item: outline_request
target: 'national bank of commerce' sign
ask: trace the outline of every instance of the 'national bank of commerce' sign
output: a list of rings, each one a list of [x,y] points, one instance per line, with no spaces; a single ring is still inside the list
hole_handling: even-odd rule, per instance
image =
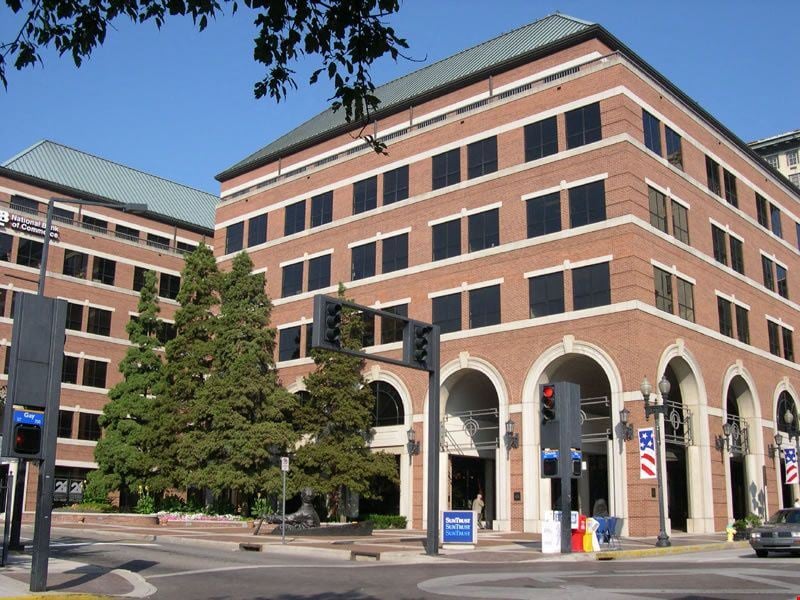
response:
[[[46,222],[26,217],[0,209],[0,228],[8,228],[15,229],[33,235],[44,237],[46,230]],[[51,224],[50,233],[50,238],[54,240],[59,240],[59,231],[57,226]]]

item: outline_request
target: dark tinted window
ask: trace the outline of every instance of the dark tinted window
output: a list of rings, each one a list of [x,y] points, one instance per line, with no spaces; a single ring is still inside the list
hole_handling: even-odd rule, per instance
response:
[[[729,236],[731,256],[731,267],[740,274],[744,274],[743,244],[739,239]]]
[[[87,359],[84,359],[82,384],[86,386],[101,388],[106,388],[106,378],[108,363],[104,362]]]
[[[724,182],[725,186],[725,195],[726,201],[734,207],[738,207],[738,195],[735,175],[734,177],[727,169],[723,169]]]
[[[736,305],[735,311],[736,315],[736,327],[738,340],[749,345],[750,342],[749,333],[749,321],[748,310],[741,306]]]
[[[469,251],[471,252],[493,247],[499,245],[499,209],[493,209],[468,216],[468,225]]]
[[[150,233],[147,233],[147,245],[153,247],[161,249],[168,249],[170,245],[170,240],[166,237]]]
[[[176,241],[176,248],[180,251],[184,253],[190,253],[197,249],[197,245],[183,242],[179,241]]]
[[[786,360],[793,361],[794,360],[792,331],[786,328],[781,328],[782,332],[783,350],[784,357]]]
[[[447,295],[436,297],[432,299],[432,319],[433,323],[439,325],[442,334],[461,330],[462,325],[461,316],[461,293],[455,293]]]
[[[375,345],[375,319],[374,315],[362,314],[363,325],[362,347],[369,347]]]
[[[725,242],[726,235],[725,231],[713,225],[712,226],[712,242],[714,258],[719,262],[726,265],[728,264],[726,241]]]
[[[305,200],[286,206],[285,211],[285,222],[284,235],[289,235],[305,230]]]
[[[460,182],[460,149],[457,148],[450,151],[437,155],[432,158],[432,187],[434,190],[458,183]]]
[[[62,383],[77,384],[78,370],[78,357],[65,355],[63,358],[61,381]]]
[[[682,170],[683,169],[681,136],[665,125],[665,135],[667,159],[672,165]]]
[[[732,317],[732,307],[731,302],[721,297],[717,297],[719,324],[720,332],[724,335],[731,337],[733,336]]]
[[[605,199],[604,180],[576,187],[569,190],[570,214],[570,223],[571,227],[576,227],[605,220],[606,216],[605,205]]]
[[[328,254],[316,257],[309,260],[308,275],[308,291],[324,288],[330,286],[331,262],[331,255]]]
[[[679,278],[677,279],[678,287],[678,294],[679,316],[684,319],[694,322],[695,318],[694,312],[693,291],[693,285],[687,281]]]
[[[386,382],[377,381],[370,383],[370,387],[375,397],[375,404],[372,425],[377,427],[384,426],[402,425],[404,421],[404,412],[401,399],[396,389]]]
[[[531,318],[540,317],[564,312],[564,291],[563,272],[558,272],[529,278],[529,305]]]
[[[403,322],[389,318],[381,318],[381,343],[383,344],[401,341],[403,337]],[[408,317],[408,304],[403,304],[381,309],[384,311],[405,317]]]
[[[721,195],[720,179],[719,166],[714,160],[707,156],[706,158],[707,183],[709,190],[718,195]]]
[[[400,234],[402,235],[393,236],[382,240],[382,272],[385,273],[407,268],[408,266],[408,234]]]
[[[354,183],[353,192],[353,214],[356,214],[377,208],[377,176],[373,176],[365,180]]]
[[[780,210],[778,207],[770,205],[770,219],[771,229],[774,234],[779,237],[782,237],[782,230],[781,215]]]
[[[778,294],[785,298],[789,298],[788,289],[787,272],[786,268],[778,264],[775,265],[776,273],[776,286]]]
[[[133,290],[139,292],[144,286],[144,281],[145,273],[149,270],[145,268],[136,266],[138,267],[134,267],[134,273],[132,287]]]
[[[573,288],[573,309],[577,310],[610,304],[610,289],[609,262],[578,268],[572,270]]]
[[[651,187],[648,188],[650,220],[651,225],[667,234],[667,220],[666,199],[665,195]]]
[[[177,336],[177,328],[175,324],[167,321],[161,321],[156,332],[156,337],[162,346]]]
[[[673,231],[673,236],[686,244],[690,244],[688,217],[688,210],[684,206],[673,200],[671,204],[672,211]]]
[[[599,103],[595,103],[575,110],[569,111],[565,114],[567,142],[568,149],[577,147],[600,140],[602,136],[600,110]]]
[[[671,314],[673,311],[673,304],[672,281],[671,274],[659,268],[654,268],[655,306],[660,309]]]
[[[116,262],[112,260],[100,257],[94,257],[93,261],[92,280],[101,283],[108,285],[114,285]]]
[[[493,137],[469,144],[467,148],[468,160],[468,178],[471,179],[483,175],[497,171],[498,167],[497,152],[497,137]]]
[[[131,241],[138,241],[140,236],[140,231],[136,229],[129,227],[117,224],[115,227],[115,231],[114,233],[117,238],[119,238]]]
[[[179,276],[162,273],[160,275],[159,292],[159,296],[170,299],[176,299],[179,293],[181,280]]]
[[[281,296],[286,297],[298,294],[302,292],[303,276],[303,262],[298,262],[283,267],[282,272],[282,291]]]
[[[39,202],[32,199],[20,196],[12,196],[10,204],[11,209],[21,212],[37,215],[39,211]]]
[[[301,326],[295,326],[281,329],[279,333],[279,350],[278,361],[286,361],[300,358]]]
[[[500,289],[500,285],[496,285],[469,291],[469,308],[470,328],[476,328],[498,324],[501,322]]]
[[[4,233],[0,233],[0,260],[3,261],[7,261],[7,262],[11,260],[11,256],[13,240],[13,236]]]
[[[108,336],[110,335],[112,311],[110,311],[90,306],[88,310],[87,332],[99,335]]]
[[[779,328],[778,324],[771,321],[767,321],[768,329],[768,336],[769,350],[773,355],[780,356],[781,354],[780,349]]]
[[[244,222],[239,222],[231,225],[226,228],[225,250],[225,254],[228,254],[240,251],[243,247],[243,242]]]
[[[71,438],[72,435],[73,411],[59,410],[58,417],[58,429],[57,436],[63,438]]]
[[[311,227],[317,227],[332,221],[332,210],[333,192],[329,191],[311,198]]]
[[[526,201],[527,224],[527,237],[530,238],[560,231],[561,229],[561,216],[560,195],[557,191],[540,197],[530,199]]]
[[[434,225],[432,229],[433,245],[433,260],[440,260],[459,255],[461,254],[460,225],[460,219],[454,219],[454,220]]]
[[[770,290],[775,291],[775,283],[773,266],[773,262],[768,258],[762,255],[762,270],[764,286]]]
[[[80,331],[82,329],[83,311],[83,305],[69,302],[67,306],[66,328],[72,330],[76,330]]]
[[[87,274],[88,260],[88,255],[80,252],[68,249],[65,249],[62,274],[75,277],[85,278]]]
[[[265,213],[249,219],[248,224],[248,234],[247,243],[248,247],[254,246],[267,242],[267,233],[268,215]]]
[[[555,116],[547,119],[525,126],[524,130],[525,162],[534,160],[557,153],[558,149],[557,138],[557,121]]]
[[[53,220],[56,221],[71,224],[73,223],[76,214],[72,211],[58,207],[53,207]]]
[[[376,272],[376,244],[373,242],[357,246],[352,248],[352,280],[356,280],[374,276]]]
[[[78,439],[95,441],[100,439],[101,435],[101,429],[99,425],[99,415],[95,414],[81,412],[79,415]]]
[[[383,174],[383,204],[386,205],[402,200],[407,199],[409,195],[409,184],[408,179],[409,175],[409,167],[406,165]]]
[[[659,120],[648,112],[643,109],[643,125],[645,146],[652,151],[660,156],[661,156],[661,147],[660,124]]]
[[[769,228],[768,207],[768,203],[766,199],[757,193],[756,192],[755,196],[757,216],[758,223],[765,228]]]
[[[88,229],[92,231],[103,233],[107,233],[108,227],[108,222],[104,220],[93,217],[86,215],[82,215],[82,221],[84,228]]]
[[[25,238],[19,238],[16,263],[18,264],[34,268],[39,268],[41,264],[43,243]]]

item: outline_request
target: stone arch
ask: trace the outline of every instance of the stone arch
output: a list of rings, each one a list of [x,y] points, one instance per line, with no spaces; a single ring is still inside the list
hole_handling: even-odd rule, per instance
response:
[[[404,413],[404,428],[412,427],[413,419],[413,404],[409,390],[402,378],[393,372],[380,367],[376,364],[373,368],[366,372],[364,378],[366,383],[369,384],[378,381],[384,382],[390,384],[398,393],[401,400]]]

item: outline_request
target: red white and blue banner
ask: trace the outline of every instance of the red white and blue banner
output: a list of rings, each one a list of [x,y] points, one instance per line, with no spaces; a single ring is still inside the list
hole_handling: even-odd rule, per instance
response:
[[[788,485],[798,483],[798,473],[797,448],[784,448],[785,472],[785,484]]]
[[[656,460],[655,447],[654,428],[638,429],[638,434],[640,453],[640,479],[649,479],[656,478]]]

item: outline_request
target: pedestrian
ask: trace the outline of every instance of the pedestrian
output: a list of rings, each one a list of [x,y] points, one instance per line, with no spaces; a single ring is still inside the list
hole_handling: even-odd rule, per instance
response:
[[[484,507],[484,503],[483,498],[481,493],[478,493],[476,497],[472,502],[471,508],[474,513],[476,513],[477,524],[479,529],[483,529],[482,519],[483,515]]]

